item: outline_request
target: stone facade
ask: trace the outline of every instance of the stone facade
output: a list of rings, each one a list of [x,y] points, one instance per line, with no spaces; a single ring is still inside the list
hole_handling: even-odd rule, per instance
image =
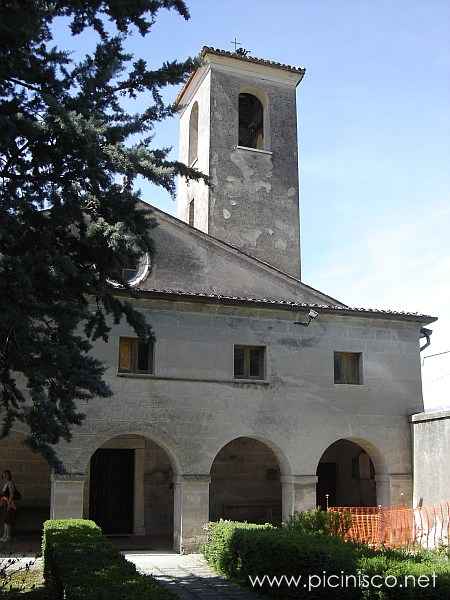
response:
[[[195,103],[199,108],[199,144],[198,161],[195,166],[210,177],[212,186],[208,188],[203,184],[181,182],[178,216],[188,222],[188,204],[194,199],[196,210],[195,226],[215,237],[231,244],[295,277],[300,278],[299,194],[296,107],[296,87],[303,75],[290,72],[210,54],[206,54],[204,66],[187,86],[182,100],[184,109],[180,121],[180,159],[187,162],[189,150],[189,119]],[[257,149],[238,146],[239,96],[242,92],[252,94],[262,102],[264,113],[264,149]]]
[[[141,306],[155,329],[155,375],[123,375],[117,373],[119,336],[133,335],[125,322],[117,326],[109,343],[98,342],[94,352],[107,365],[106,379],[114,393],[112,399],[92,401],[82,409],[88,414],[84,425],[76,430],[71,444],[61,444],[58,451],[70,473],[88,473],[90,457],[97,448],[108,446],[118,436],[139,436],[160,447],[158,463],[164,482],[173,472],[174,494],[174,536],[178,548],[192,549],[201,535],[201,524],[209,519],[209,487],[213,464],[221,449],[233,440],[242,437],[258,440],[273,452],[280,474],[284,519],[293,510],[312,508],[316,503],[317,466],[325,450],[340,438],[354,441],[370,455],[376,470],[377,504],[396,504],[403,498],[410,502],[412,474],[409,415],[421,408],[420,372],[417,324],[376,319],[321,316],[306,329],[294,324],[295,315],[290,311],[221,306],[184,302],[141,301]],[[267,375],[264,381],[244,382],[233,379],[233,344],[264,344],[267,349]],[[360,385],[338,385],[333,383],[333,352],[337,349],[364,352],[364,383]],[[70,487],[67,480],[53,480],[54,489],[60,489],[59,495],[81,493],[78,480]],[[143,515],[145,533],[153,533],[149,513],[144,501]],[[153,464],[143,475],[143,486],[151,486],[144,474],[158,468]],[[265,466],[274,468],[272,457]]]
[[[80,404],[87,419],[74,431],[71,443],[61,442],[56,449],[66,469],[66,475],[51,476],[51,492],[47,499],[53,518],[91,516],[96,502],[95,456],[124,451],[133,458],[133,471],[118,500],[129,501],[130,534],[168,537],[179,552],[199,548],[207,519],[234,515],[238,518],[285,520],[294,512],[315,507],[320,459],[351,465],[353,454],[345,461],[328,449],[339,440],[353,443],[372,460],[373,472],[369,474],[370,500],[385,505],[412,502],[412,465],[410,415],[423,410],[419,352],[420,329],[434,318],[420,315],[353,309],[300,281],[295,90],[300,72],[234,58],[212,58],[192,77],[180,101],[186,105],[181,117],[181,160],[188,156],[187,130],[193,102],[199,102],[197,166],[212,177],[213,188],[181,181],[177,219],[145,205],[159,225],[152,232],[156,251],[149,271],[130,300],[146,316],[155,333],[153,373],[123,373],[118,370],[120,337],[135,337],[125,320],[113,326],[108,344],[97,340],[93,352],[106,366],[105,378],[113,397]],[[265,152],[236,148],[237,102],[241,90],[266,95]],[[258,379],[237,379],[234,373],[234,346],[264,347],[264,374]],[[359,353],[362,379],[354,384],[334,383],[334,352]],[[189,200],[196,197],[195,227],[189,226]],[[307,326],[309,308],[314,307],[318,317]],[[339,486],[353,485],[348,470]],[[362,502],[360,484],[351,502]],[[49,476],[41,478],[50,487]]]

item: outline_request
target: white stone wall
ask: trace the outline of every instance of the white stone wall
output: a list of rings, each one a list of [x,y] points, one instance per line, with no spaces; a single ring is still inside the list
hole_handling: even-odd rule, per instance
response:
[[[450,502],[450,472],[448,465],[450,454],[450,410],[437,412],[416,414],[412,418],[414,461],[414,505],[417,506],[421,503],[426,506],[432,506],[444,502]]]
[[[82,427],[74,431],[74,439],[70,445],[62,443],[58,449],[73,472],[84,472],[92,452],[113,436],[132,433],[143,434],[167,450],[175,473],[208,473],[215,456],[225,444],[239,436],[253,437],[265,442],[275,450],[283,475],[314,475],[319,459],[327,447],[339,438],[353,439],[370,454],[378,473],[406,474],[411,472],[409,415],[422,407],[417,324],[365,318],[322,315],[307,328],[294,325],[295,314],[285,311],[167,302],[147,301],[146,310],[157,339],[155,350],[155,377],[117,377],[118,336],[133,334],[124,322],[115,327],[109,343],[97,342],[95,353],[107,366],[106,378],[114,393],[113,398],[94,400],[82,407],[88,416]],[[233,380],[233,344],[267,345],[267,382],[238,383]],[[364,385],[334,385],[333,380],[333,350],[363,352]]]
[[[207,74],[193,93],[188,102],[184,107],[180,115],[179,132],[179,161],[188,164],[189,136],[189,124],[192,107],[196,101],[199,109],[198,128],[198,159],[192,166],[204,174],[209,175],[209,164],[210,156],[209,152],[210,138],[210,74]],[[177,192],[177,217],[188,224],[189,218],[189,204],[193,198],[195,202],[195,209],[194,226],[208,234],[208,206],[209,190],[207,185],[201,181],[192,181],[188,182],[183,178],[179,178]]]

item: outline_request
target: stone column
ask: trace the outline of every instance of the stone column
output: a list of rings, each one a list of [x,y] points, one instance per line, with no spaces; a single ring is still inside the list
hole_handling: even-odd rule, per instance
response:
[[[292,475],[290,476],[281,476],[282,492],[282,518],[284,522],[295,512],[299,512],[316,508],[316,486],[318,479],[316,475]]]
[[[386,473],[384,474],[376,475],[377,504],[384,506],[412,505],[412,500],[413,482],[411,473],[399,474],[390,474]]]
[[[205,540],[205,532],[204,527],[209,519],[209,494],[210,474],[186,474],[181,476],[177,476],[174,481],[174,549],[182,553],[190,553],[198,550],[200,546]]]
[[[85,475],[80,473],[57,474],[53,473],[51,477],[51,500],[50,515],[52,519],[83,518],[83,492],[85,480]]]
[[[144,476],[145,454],[145,448],[137,448],[134,450],[135,454],[135,463],[134,486],[134,518],[133,531],[134,535],[145,535],[146,532],[145,527],[145,513],[144,490]]]

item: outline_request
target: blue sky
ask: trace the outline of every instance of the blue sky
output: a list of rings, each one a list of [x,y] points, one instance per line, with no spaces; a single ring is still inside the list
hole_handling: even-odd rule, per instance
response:
[[[306,75],[298,90],[298,111],[300,158],[300,196],[303,281],[353,305],[383,307],[424,312],[439,316],[427,355],[450,350],[450,3],[446,0],[280,0],[271,3],[267,0],[187,1],[192,17],[186,22],[174,13],[162,12],[151,34],[146,38],[135,35],[128,47],[156,67],[164,60],[194,56],[204,44],[231,50],[230,41],[236,36],[255,56],[306,67]],[[426,360],[423,371],[426,408],[450,405],[450,354]],[[178,125],[175,118],[158,126],[154,145],[173,145],[173,157],[177,156]],[[175,213],[175,204],[165,192],[142,182],[143,198],[169,212]],[[91,35],[70,39],[59,25],[56,38],[61,45],[78,52],[94,43]],[[167,98],[175,98],[177,88],[167,90]]]

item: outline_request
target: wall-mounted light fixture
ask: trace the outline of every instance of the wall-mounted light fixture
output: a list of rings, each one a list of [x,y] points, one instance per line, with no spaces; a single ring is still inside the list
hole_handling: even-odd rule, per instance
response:
[[[301,321],[297,320],[293,323],[297,325],[302,325],[306,327],[314,320],[319,316],[319,313],[312,309],[310,309],[307,315],[307,321]]]

